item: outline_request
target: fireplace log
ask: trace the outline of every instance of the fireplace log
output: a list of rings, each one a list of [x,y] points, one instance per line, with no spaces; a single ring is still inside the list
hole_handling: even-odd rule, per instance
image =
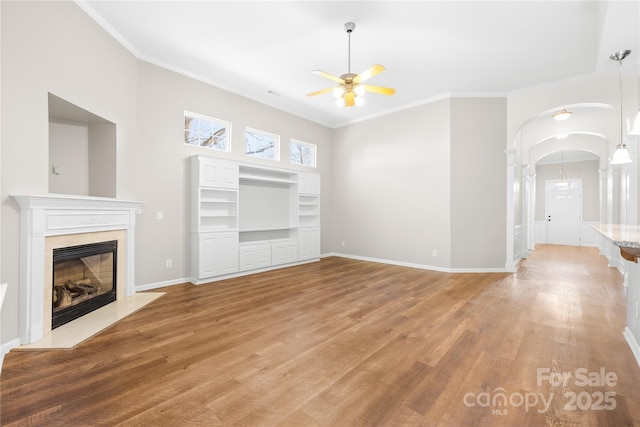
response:
[[[100,285],[95,285],[91,283],[91,279],[81,279],[79,280],[68,280],[64,283],[54,285],[53,304],[54,308],[62,309],[70,306],[74,304],[74,300],[81,298],[86,299],[91,295],[98,293],[100,289]]]
[[[60,308],[64,308],[72,305],[73,298],[71,293],[64,284],[60,285],[56,285],[55,288],[56,302],[53,307]]]

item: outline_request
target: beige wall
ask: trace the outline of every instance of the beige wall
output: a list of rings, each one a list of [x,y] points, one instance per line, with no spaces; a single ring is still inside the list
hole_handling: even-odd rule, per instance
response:
[[[88,125],[79,124],[49,122],[49,158],[48,189],[50,193],[80,195],[89,196],[89,177],[88,166],[89,148]]]
[[[2,154],[0,170],[2,209],[1,282],[7,282],[9,286],[2,313],[2,342],[6,343],[18,337],[19,233],[18,205],[9,196],[15,194],[47,194],[49,166],[48,145],[48,92],[52,93],[117,124],[118,149],[117,172],[117,197],[135,199],[138,195],[136,189],[136,106],[137,60],[72,2],[1,2],[2,100],[1,150]]]
[[[452,269],[499,269],[504,267],[506,253],[505,249],[506,229],[506,174],[505,170],[506,160],[505,150],[506,134],[506,98],[454,98],[451,102],[451,265]]]
[[[329,218],[332,182],[331,173],[331,129],[156,66],[140,61],[138,71],[138,145],[139,154],[138,177],[138,199],[145,201],[142,214],[137,217],[136,281],[139,286],[190,277],[189,247],[190,225],[189,157],[198,154],[306,171],[321,172],[322,250],[327,253],[328,242],[325,236],[330,230]],[[184,144],[184,110],[232,122],[231,152],[227,153]],[[244,136],[245,126],[281,135],[281,161],[263,160],[244,156]],[[317,144],[318,169],[291,165],[289,161],[289,143],[291,138]],[[173,269],[165,269],[165,259],[173,259]],[[155,214],[159,211],[163,212],[163,221],[158,221]]]
[[[450,100],[446,99],[337,129],[334,134],[334,173],[332,233],[331,247],[338,253],[446,268],[450,267],[450,208]],[[432,250],[438,250],[438,256],[432,256]]]

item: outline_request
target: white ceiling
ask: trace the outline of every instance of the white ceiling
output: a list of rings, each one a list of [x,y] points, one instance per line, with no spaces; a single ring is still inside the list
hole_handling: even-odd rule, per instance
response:
[[[138,58],[202,80],[222,88],[333,128],[421,103],[449,94],[474,95],[504,95],[512,91],[595,72],[617,72],[617,64],[608,58],[610,53],[623,49],[633,50],[624,67],[636,73],[639,53],[640,2],[635,1],[569,1],[282,1],[77,1],[79,5]],[[398,92],[390,97],[368,93],[363,107],[336,108],[331,93],[310,98],[304,95],[335,84],[312,73],[316,68],[338,76],[347,72],[347,36],[343,24],[349,21],[357,23],[351,38],[351,72],[360,73],[374,64],[382,64],[387,69],[367,82],[373,85],[393,87]]]

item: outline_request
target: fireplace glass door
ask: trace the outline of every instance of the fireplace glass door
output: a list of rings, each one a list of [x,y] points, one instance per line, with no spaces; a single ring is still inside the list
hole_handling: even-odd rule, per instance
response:
[[[53,249],[53,270],[52,329],[71,321],[116,300],[116,281],[117,241],[109,241],[55,249]]]

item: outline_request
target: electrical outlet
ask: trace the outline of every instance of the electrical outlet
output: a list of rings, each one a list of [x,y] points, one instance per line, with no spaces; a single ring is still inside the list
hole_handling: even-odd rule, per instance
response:
[[[433,249],[432,252],[432,256],[436,257],[437,255],[438,257],[438,251],[435,249]]]
[[[163,220],[163,212],[161,211],[157,211],[156,216],[158,221],[159,220]]]
[[[346,244],[345,241],[341,241],[341,247],[345,247]]]
[[[171,259],[167,259],[166,262],[166,268],[172,268],[172,261]]]

